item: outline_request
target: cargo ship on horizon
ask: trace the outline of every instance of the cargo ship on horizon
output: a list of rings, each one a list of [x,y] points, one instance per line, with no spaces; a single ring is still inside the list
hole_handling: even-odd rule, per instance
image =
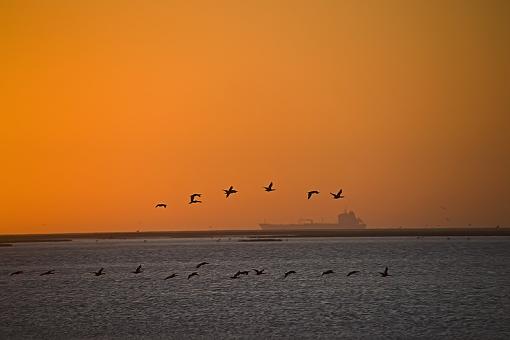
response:
[[[345,211],[338,215],[338,223],[315,223],[312,219],[306,220],[310,223],[294,224],[274,224],[264,223],[258,224],[262,230],[310,230],[333,229],[365,229],[366,225],[361,218],[357,217],[353,211]]]

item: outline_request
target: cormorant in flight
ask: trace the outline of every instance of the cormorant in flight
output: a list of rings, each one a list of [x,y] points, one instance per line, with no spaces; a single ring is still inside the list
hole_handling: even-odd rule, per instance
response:
[[[17,271],[10,273],[9,277],[10,276],[18,275],[23,273],[23,271]]]
[[[234,189],[233,186],[230,186],[230,188],[224,190],[226,197],[227,198],[232,194],[238,193],[236,192],[238,191]]]
[[[100,268],[99,271],[92,273],[96,276],[98,276],[105,275],[104,271],[103,273],[104,269],[105,268]]]
[[[189,204],[200,203],[201,203],[203,202],[195,198],[197,197],[201,197],[202,194],[197,193],[193,193],[195,194],[190,195],[190,200]]]
[[[309,199],[311,198],[313,194],[319,194],[319,191],[315,190],[307,192],[307,198]]]
[[[285,278],[290,275],[293,274],[297,273],[293,270],[289,271],[288,271],[284,274],[284,278]]]
[[[203,261],[205,262],[202,262],[196,265],[196,267],[197,269],[204,265],[206,265],[210,263]]]
[[[263,271],[265,271],[265,269],[260,270],[254,269],[252,270],[255,271],[256,275],[258,275],[267,274]]]
[[[385,267],[385,268],[384,272],[379,272],[379,274],[383,277],[391,276],[392,275],[388,274],[388,267]]]
[[[323,272],[322,271],[321,277],[325,275],[332,274],[334,273],[333,270],[327,270]]]
[[[330,193],[333,197],[333,199],[340,199],[345,197],[343,196],[342,195],[342,189],[340,189],[336,194],[334,193]]]
[[[239,277],[240,275],[244,273],[238,270],[234,275],[229,278],[234,279],[240,278]]]
[[[179,275],[176,273],[174,273],[164,278],[164,280],[167,280],[175,277]]]
[[[131,273],[138,274],[143,272],[142,265],[139,265],[136,269],[136,270]]]
[[[189,274],[187,278],[188,280],[194,276],[198,276],[199,274],[196,272],[191,272],[193,273]]]
[[[359,273],[359,271],[355,270],[354,271],[350,271],[347,275],[347,277],[348,277],[357,273]]]
[[[275,189],[273,187],[273,182],[272,182],[266,187],[264,187],[265,191],[268,192],[275,191]]]
[[[55,274],[55,270],[49,270],[45,272],[40,274],[40,276],[51,275]]]

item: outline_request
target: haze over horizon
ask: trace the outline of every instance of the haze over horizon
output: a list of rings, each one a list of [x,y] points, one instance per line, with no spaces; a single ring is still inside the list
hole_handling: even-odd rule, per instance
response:
[[[510,226],[510,12],[509,0],[478,1],[267,1],[245,2],[153,1],[144,3],[109,1],[51,1],[0,2],[1,92],[0,157],[0,234],[120,231],[252,226],[262,222],[292,223],[303,217],[332,222],[343,209],[352,209],[370,226],[478,225],[485,226]],[[203,192],[203,205],[188,205],[189,194]],[[234,185],[240,192],[226,200],[222,190]],[[346,198],[332,201],[329,193],[343,188]],[[267,194],[261,187],[273,181],[277,190]],[[321,194],[307,201],[306,191],[320,189]],[[154,209],[160,201],[169,204],[167,209]]]

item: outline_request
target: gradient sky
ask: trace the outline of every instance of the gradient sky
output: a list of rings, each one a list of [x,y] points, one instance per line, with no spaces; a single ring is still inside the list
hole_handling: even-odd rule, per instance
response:
[[[370,226],[477,225],[510,225],[510,1],[380,1],[14,1],[0,0],[0,166],[0,233],[25,233],[192,229],[256,226],[259,222],[290,223],[304,217],[332,222],[342,209],[354,209]],[[191,192],[205,193],[203,206],[189,206],[186,202]],[[221,192],[231,184],[239,188],[239,196],[226,200]],[[336,202],[326,193],[343,188],[347,198]],[[304,192],[318,188],[323,194],[307,202]],[[278,190],[268,195],[260,188],[273,180]],[[156,202],[167,202],[168,209],[153,209]]]

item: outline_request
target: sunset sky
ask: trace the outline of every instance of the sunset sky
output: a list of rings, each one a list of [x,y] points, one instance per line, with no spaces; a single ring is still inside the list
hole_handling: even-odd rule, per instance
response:
[[[369,226],[480,225],[510,225],[510,1],[448,1],[390,0],[358,1],[14,1],[0,0],[0,113],[0,233],[32,233],[194,229],[256,227],[260,222],[289,223],[305,218],[332,222],[343,209],[353,209]],[[203,192],[203,205],[187,205],[189,193]],[[233,184],[240,192],[227,200],[221,191]],[[343,187],[346,199],[334,201],[328,193]],[[275,181],[277,191],[267,194],[261,187]],[[322,193],[308,202],[305,192],[319,189]],[[158,202],[168,203],[168,209],[154,209]]]

